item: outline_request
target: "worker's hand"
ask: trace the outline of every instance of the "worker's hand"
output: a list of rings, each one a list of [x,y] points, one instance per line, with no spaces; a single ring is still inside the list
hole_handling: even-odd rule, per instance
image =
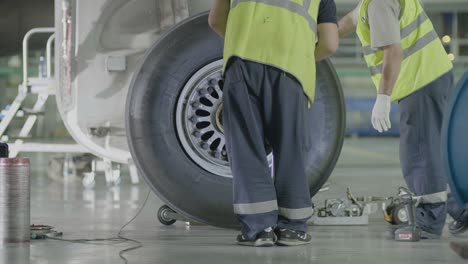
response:
[[[382,94],[378,94],[372,113],[372,123],[373,127],[381,133],[385,131],[388,131],[391,127],[390,116],[391,104],[391,100],[390,96]]]

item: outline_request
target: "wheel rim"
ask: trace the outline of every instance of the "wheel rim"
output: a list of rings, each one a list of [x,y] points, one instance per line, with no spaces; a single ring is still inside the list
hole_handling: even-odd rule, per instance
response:
[[[189,157],[199,166],[209,172],[224,177],[232,178],[227,152],[223,126],[223,114],[222,101],[223,89],[222,71],[223,60],[218,60],[207,65],[196,72],[189,80],[183,88],[178,99],[176,109],[176,130],[182,147]],[[273,159],[271,152],[268,156],[268,161],[271,168]]]

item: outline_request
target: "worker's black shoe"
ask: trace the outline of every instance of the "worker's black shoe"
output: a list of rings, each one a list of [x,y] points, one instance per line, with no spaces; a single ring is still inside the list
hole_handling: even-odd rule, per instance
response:
[[[453,221],[449,226],[449,230],[452,235],[459,235],[467,231],[468,229],[468,221]]]
[[[276,229],[275,232],[278,238],[278,240],[275,244],[282,246],[295,246],[307,244],[311,243],[311,237],[308,233],[304,232],[296,231],[285,229]]]
[[[272,228],[265,230],[258,234],[254,240],[249,240],[245,238],[242,234],[238,235],[237,240],[237,241],[239,245],[256,247],[273,247],[276,241],[276,236]]]

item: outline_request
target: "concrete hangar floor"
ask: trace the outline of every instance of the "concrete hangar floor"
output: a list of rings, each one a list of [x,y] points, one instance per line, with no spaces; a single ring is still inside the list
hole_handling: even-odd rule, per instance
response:
[[[226,263],[368,263],[390,264],[399,263],[448,263],[452,264],[466,263],[449,248],[449,241],[466,240],[466,236],[455,238],[445,231],[441,240],[422,241],[415,243],[396,242],[388,238],[389,224],[384,221],[380,212],[372,215],[369,226],[326,227],[310,226],[310,232],[313,238],[312,244],[298,247],[250,248],[236,245],[235,238],[239,232],[206,226],[194,225],[178,222],[172,226],[164,226],[157,220],[157,210],[163,203],[151,192],[148,202],[140,215],[122,233],[127,237],[143,242],[143,248],[124,254],[130,263],[147,264],[168,264],[189,263],[193,264]],[[106,186],[104,179],[98,179],[94,189],[84,189],[80,183],[54,181],[48,178],[46,171],[48,156],[31,156],[34,165],[32,173],[31,220],[33,224],[45,224],[50,225],[63,232],[63,239],[88,239],[114,237],[124,223],[133,217],[147,196],[149,188],[143,183],[133,186],[125,176],[120,186],[110,188]],[[319,193],[314,199],[315,205],[321,205],[325,199],[343,197],[348,185],[356,195],[395,195],[399,186],[403,185],[398,158],[398,139],[347,139],[339,162],[329,181],[331,191]],[[50,240],[33,240],[30,246],[11,245],[0,250],[4,263],[13,264],[19,263],[48,264],[97,264],[123,263],[118,254],[123,249],[134,246],[134,243],[101,242],[85,243],[73,243]],[[377,168],[384,168],[377,175]]]

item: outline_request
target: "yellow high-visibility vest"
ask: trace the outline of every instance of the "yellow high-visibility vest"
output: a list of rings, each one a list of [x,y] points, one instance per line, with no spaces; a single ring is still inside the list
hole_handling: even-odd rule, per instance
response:
[[[317,38],[317,19],[320,0],[231,0],[231,8],[228,19],[224,51],[224,71],[230,58],[234,56],[250,61],[256,62],[275,67],[294,76],[301,84],[311,103],[314,99],[315,93],[316,72],[315,49]]]
[[[401,44],[404,54],[404,58],[402,62],[400,75],[392,93],[391,97],[393,101],[399,100],[424,87],[452,69],[453,66],[430,20],[418,0],[400,0],[401,5],[400,18],[400,24]],[[371,46],[371,39],[369,22],[368,17],[368,11],[369,3],[373,0],[363,0],[358,16],[357,34],[362,44],[363,48],[364,57],[372,76],[373,81],[378,91],[382,80],[383,60],[384,52],[379,49],[373,49]]]

